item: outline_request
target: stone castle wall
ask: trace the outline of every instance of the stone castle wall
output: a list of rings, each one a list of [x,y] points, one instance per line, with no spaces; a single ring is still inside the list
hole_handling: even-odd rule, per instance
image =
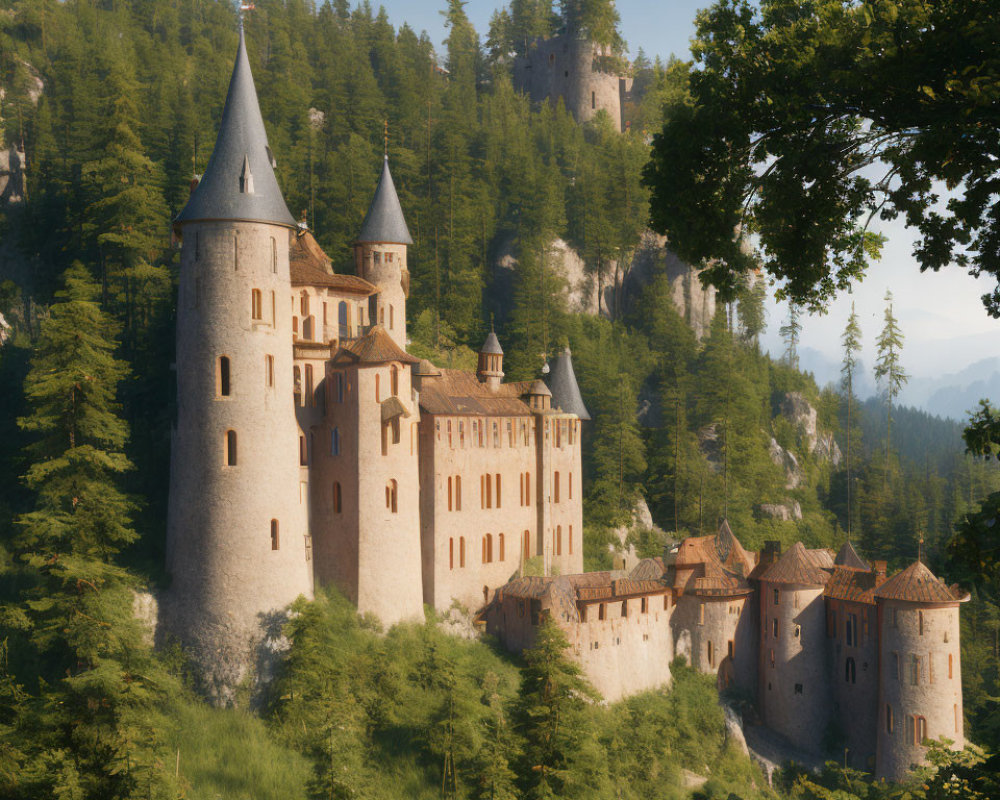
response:
[[[822,752],[829,725],[832,703],[830,695],[830,678],[827,654],[825,606],[822,587],[793,586],[762,581],[759,600],[761,609],[759,699],[764,724],[800,748],[812,752]],[[775,620],[778,626],[777,637],[773,634]]]
[[[407,350],[406,302],[408,291],[407,246],[399,244],[360,244],[355,247],[356,274],[378,287],[371,323],[382,325],[401,349]]]
[[[918,722],[922,717],[924,737],[928,739],[949,738],[955,750],[964,747],[959,635],[959,610],[957,604],[925,605],[893,601],[878,601],[880,670],[878,715],[877,776],[898,780],[905,776],[913,764],[923,763],[925,754]]]
[[[834,717],[847,752],[848,764],[870,772],[874,771],[878,720],[878,637],[876,609],[873,605],[835,600],[827,600],[828,644],[831,663],[831,684],[833,689]]]
[[[247,643],[259,639],[268,616],[290,604],[299,594],[311,596],[312,582],[305,503],[299,498],[297,438],[292,385],[291,319],[286,302],[275,303],[273,316],[266,297],[289,297],[288,228],[254,223],[204,222],[184,227],[177,325],[178,418],[173,433],[166,563],[172,579],[165,617],[169,629],[190,645],[195,659],[204,666],[209,682],[232,687],[245,677]],[[218,358],[227,356],[230,364],[230,396],[221,396]],[[260,321],[251,319],[251,289],[260,289],[263,307]],[[227,465],[227,430],[236,432],[236,464]],[[274,386],[266,382],[265,365],[268,355],[274,360]],[[272,543],[271,520],[277,520],[276,550]]]

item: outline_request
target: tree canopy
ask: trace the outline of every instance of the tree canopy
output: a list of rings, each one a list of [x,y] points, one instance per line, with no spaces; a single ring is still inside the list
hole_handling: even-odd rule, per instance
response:
[[[870,228],[874,221],[902,218],[919,233],[913,256],[923,271],[954,265],[977,275],[1000,276],[1000,209],[994,201],[1000,184],[998,123],[1000,90],[1000,19],[992,0],[955,0],[943,4],[918,0],[761,0],[721,0],[698,15],[689,101],[674,104],[656,141],[645,177],[652,190],[652,226],[669,237],[678,254],[692,263],[717,258],[705,277],[725,291],[734,291],[739,273],[749,270],[758,256],[772,277],[785,281],[781,293],[811,309],[820,310],[832,294],[860,280],[879,255],[883,239]],[[1000,284],[982,298],[989,314],[1000,318]],[[759,235],[760,254],[747,253],[741,240],[747,233]]]

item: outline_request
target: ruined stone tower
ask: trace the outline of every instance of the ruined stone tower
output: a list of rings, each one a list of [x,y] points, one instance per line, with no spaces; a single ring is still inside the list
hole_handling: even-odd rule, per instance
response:
[[[876,776],[897,780],[902,779],[914,764],[924,764],[926,753],[925,740],[946,738],[952,741],[954,750],[964,747],[964,736],[959,634],[959,604],[969,599],[969,595],[942,582],[919,560],[880,585],[874,593],[878,611],[879,637],[878,733]]]
[[[190,648],[216,701],[229,702],[232,688],[246,676],[257,643],[282,609],[300,595],[312,595],[310,543],[305,506],[297,482],[297,431],[293,406],[289,260],[289,237],[296,226],[278,187],[241,28],[239,46],[216,144],[204,176],[174,224],[182,239],[176,349],[178,407],[172,442],[166,562],[172,580],[164,611],[165,625]]]
[[[376,286],[379,293],[372,299],[376,306],[370,310],[370,322],[382,325],[396,344],[405,351],[407,345],[405,305],[409,292],[409,273],[407,267],[407,247],[413,243],[404,217],[386,156],[380,178],[368,212],[355,245],[356,271],[358,275]]]
[[[534,102],[547,101],[555,105],[560,98],[579,124],[591,120],[603,109],[620,131],[625,128],[623,111],[626,97],[631,88],[631,79],[605,70],[604,63],[608,58],[608,54],[586,37],[570,32],[566,33],[532,42],[523,56],[518,56],[513,66],[513,77],[515,88],[529,95]]]

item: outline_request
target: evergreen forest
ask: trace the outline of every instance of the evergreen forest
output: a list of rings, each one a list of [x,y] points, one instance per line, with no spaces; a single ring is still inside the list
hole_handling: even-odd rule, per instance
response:
[[[174,311],[179,251],[170,226],[211,154],[237,44],[237,7],[221,0],[0,0],[0,149],[24,148],[24,197],[0,205],[0,798],[662,798],[885,798],[990,797],[981,761],[1000,751],[1000,576],[976,567],[965,546],[995,521],[1000,475],[996,461],[968,454],[961,423],[895,404],[909,355],[888,295],[875,362],[881,396],[861,399],[852,390],[861,339],[856,316],[844,321],[844,381],[823,388],[797,364],[801,316],[767,320],[763,277],[741,278],[720,290],[700,336],[677,286],[701,286],[691,267],[679,279],[664,248],[631,276],[650,221],[649,162],[654,133],[691,108],[691,63],[642,54],[627,63],[612,0],[510,0],[485,31],[475,31],[460,0],[440,0],[448,32],[443,48],[366,1],[258,0],[246,20],[248,50],[281,186],[290,209],[307,224],[340,272],[352,272],[350,243],[362,224],[386,148],[413,238],[408,314],[413,353],[444,366],[474,367],[476,350],[495,324],[508,380],[538,377],[547,358],[568,346],[592,421],[583,428],[585,567],[608,570],[625,551],[653,557],[684,537],[713,534],[724,517],[748,550],[771,540],[837,549],[849,536],[866,558],[886,559],[895,571],[921,555],[937,575],[969,587],[974,596],[961,612],[967,751],[934,757],[951,765],[952,784],[921,771],[908,786],[881,785],[832,761],[820,775],[783,769],[772,785],[731,738],[713,681],[678,662],[671,688],[604,705],[566,655],[557,627],[544,625],[536,648],[515,659],[492,644],[443,634],[432,611],[426,623],[382,631],[332,590],[299,604],[286,632],[292,645],[276,679],[261,693],[247,686],[239,708],[215,709],[204,703],[179,647],[155,649],[136,609],[168,580],[163,567],[171,421],[174,414]],[[534,39],[567,28],[589,34],[633,80],[623,132],[605,113],[579,125],[562,105],[535,104],[513,87],[512,61]],[[596,313],[584,313],[554,253],[572,249],[598,295]],[[759,338],[768,325],[779,326],[787,348],[779,358],[762,351]]]

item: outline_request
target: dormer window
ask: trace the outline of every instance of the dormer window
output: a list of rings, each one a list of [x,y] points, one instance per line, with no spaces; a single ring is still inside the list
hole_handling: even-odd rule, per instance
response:
[[[245,153],[240,178],[240,193],[254,194],[253,178],[248,157]]]

